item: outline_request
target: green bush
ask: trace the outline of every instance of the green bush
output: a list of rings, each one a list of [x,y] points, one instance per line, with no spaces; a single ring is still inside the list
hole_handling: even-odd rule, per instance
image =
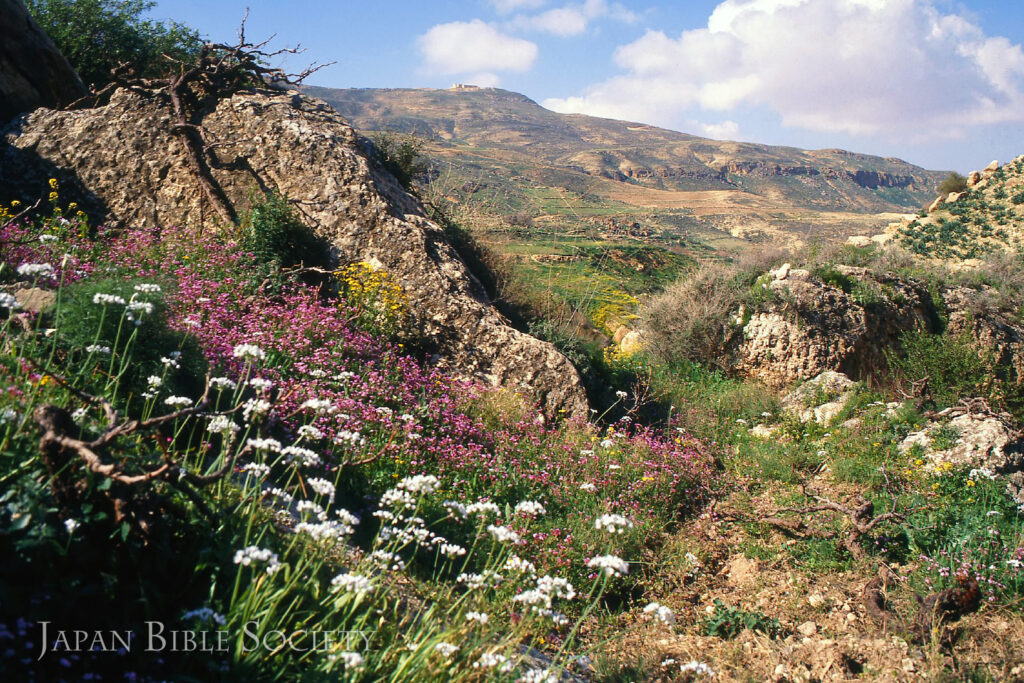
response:
[[[735,637],[745,630],[749,630],[762,633],[771,638],[775,638],[782,633],[782,627],[779,621],[757,612],[746,612],[734,607],[726,605],[721,599],[714,599],[714,612],[702,618],[700,626],[702,635],[730,639]]]
[[[197,54],[202,42],[196,30],[172,21],[159,22],[143,19],[141,15],[156,6],[156,2],[145,0],[26,0],[26,5],[37,22],[66,57],[85,83],[97,88],[111,81],[111,70],[122,63],[131,64],[136,76],[149,78],[165,75],[176,67],[163,57],[164,53],[183,61]]]
[[[922,330],[906,332],[901,338],[902,356],[894,352],[887,352],[888,367],[895,373],[897,381],[906,384],[927,379],[929,395],[939,408],[951,406],[963,398],[979,396],[992,397],[993,381],[991,354],[978,348],[967,331],[957,335],[928,333]]]
[[[285,268],[299,265],[324,266],[328,265],[328,246],[325,240],[318,237],[302,222],[294,208],[284,196],[276,193],[271,193],[254,202],[242,221],[243,247],[255,255],[263,263],[272,263]]]
[[[422,154],[422,143],[411,136],[402,136],[389,132],[382,132],[373,139],[374,152],[378,160],[396,179],[407,190],[411,189],[413,179],[428,170],[428,163]]]
[[[938,187],[938,191],[941,197],[955,192],[962,192],[967,189],[967,178],[964,176],[954,171],[949,173],[946,178],[942,181]]]

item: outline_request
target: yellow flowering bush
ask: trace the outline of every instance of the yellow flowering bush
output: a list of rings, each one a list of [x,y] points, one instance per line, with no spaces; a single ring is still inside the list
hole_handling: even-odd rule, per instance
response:
[[[355,312],[356,319],[361,325],[382,331],[389,336],[401,336],[409,331],[412,322],[406,294],[401,286],[389,272],[366,261],[359,261],[348,265],[335,272],[344,301],[343,307]]]

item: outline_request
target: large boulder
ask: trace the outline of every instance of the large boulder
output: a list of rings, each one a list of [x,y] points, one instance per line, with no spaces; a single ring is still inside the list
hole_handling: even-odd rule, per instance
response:
[[[403,285],[417,326],[440,347],[439,362],[457,374],[527,391],[549,415],[585,416],[588,408],[578,372],[554,347],[508,326],[488,302],[486,293],[461,260],[438,225],[427,219],[420,204],[403,190],[389,174],[377,170],[363,152],[355,132],[328,104],[292,93],[253,91],[226,96],[201,118],[213,156],[209,165],[217,185],[234,206],[244,208],[253,189],[272,190],[285,194],[299,209],[305,222],[332,244],[338,263],[366,261],[383,267]],[[79,188],[82,205],[102,207],[109,223],[154,228],[182,223],[217,228],[216,212],[205,199],[180,137],[175,132],[170,102],[167,96],[119,89],[104,107],[74,111],[39,110],[10,124],[3,133],[11,147],[0,151],[0,186],[16,184],[44,192],[47,176],[56,173],[63,187]]]
[[[888,275],[875,276],[862,268],[835,266],[838,276],[855,287],[825,282],[802,269],[792,269],[785,279],[774,278],[759,285],[771,290],[776,299],[749,318],[735,352],[735,367],[742,374],[759,379],[776,388],[817,377],[826,371],[840,372],[855,380],[869,377],[885,367],[885,351],[898,343],[902,333],[920,326],[930,330],[936,323],[928,288],[914,280]]]
[[[857,384],[842,373],[831,371],[826,371],[805,382],[782,398],[781,403],[783,410],[795,416],[803,422],[813,421],[823,425],[829,425],[844,409],[851,399],[855,397]]]
[[[0,0],[0,122],[6,121],[20,113],[30,111],[40,107],[56,107],[66,105],[86,95],[87,90],[71,66],[45,33],[32,18],[20,0]]]

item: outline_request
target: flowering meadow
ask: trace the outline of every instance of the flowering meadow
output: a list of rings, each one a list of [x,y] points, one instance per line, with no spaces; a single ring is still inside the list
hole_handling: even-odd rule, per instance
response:
[[[57,211],[49,218],[8,223],[0,234],[0,390],[0,542],[6,559],[0,573],[0,671],[7,679],[42,680],[558,680],[563,671],[589,668],[602,615],[636,609],[642,622],[672,627],[673,612],[643,597],[644,557],[669,527],[695,511],[708,494],[712,465],[701,444],[674,427],[661,431],[631,424],[545,423],[522,396],[445,376],[409,351],[416,337],[398,283],[365,263],[307,281],[245,248],[245,236],[227,231],[177,229],[108,231]],[[66,631],[151,633],[155,623],[181,647],[82,647],[52,634]]]

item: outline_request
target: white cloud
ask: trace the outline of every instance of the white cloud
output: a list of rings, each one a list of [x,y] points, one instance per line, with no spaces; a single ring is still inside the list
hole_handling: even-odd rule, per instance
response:
[[[710,138],[720,140],[737,140],[740,136],[740,128],[738,123],[734,121],[729,120],[714,124],[700,124],[703,134]]]
[[[580,4],[570,4],[534,15],[519,15],[512,20],[511,26],[518,29],[541,31],[562,37],[575,36],[583,33],[590,22],[602,18],[609,18],[626,23],[634,23],[638,17],[619,3],[610,3],[605,0],[586,0]]]
[[[785,125],[830,132],[922,139],[955,135],[962,125],[1024,121],[1024,49],[1004,38],[986,36],[980,27],[960,15],[940,13],[930,0],[724,0],[710,15],[707,28],[685,31],[675,38],[655,30],[616,50],[615,61],[624,73],[589,88],[578,97],[547,100],[544,105],[557,111],[586,113],[670,125],[689,120],[699,111],[732,111],[739,107],[762,107],[775,111]]]
[[[503,71],[523,72],[529,69],[537,57],[538,49],[535,43],[504,34],[488,23],[476,19],[469,22],[453,22],[434,26],[418,39],[418,46],[424,61],[424,68],[429,72],[441,74],[464,74],[480,72],[494,81],[498,78],[494,72]]]

